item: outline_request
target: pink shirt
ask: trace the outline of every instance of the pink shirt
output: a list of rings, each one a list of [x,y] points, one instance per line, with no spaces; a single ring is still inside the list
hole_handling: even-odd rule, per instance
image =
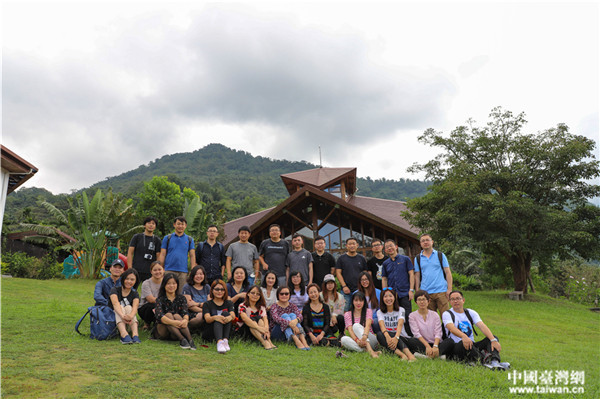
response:
[[[346,327],[347,328],[351,328],[354,323],[359,323],[360,325],[360,317],[356,318],[352,321],[352,311],[349,311],[344,314],[344,319]],[[367,320],[371,319],[371,321],[373,321],[372,314],[372,309],[367,309],[365,321],[365,325]],[[371,328],[369,333],[373,333],[372,327]],[[372,326],[373,322],[371,325]]]
[[[427,319],[426,322],[417,310],[409,314],[409,322],[411,330],[415,338],[423,337],[428,343],[433,343],[437,337],[441,340],[442,336],[442,330],[440,318],[436,312],[428,309]]]

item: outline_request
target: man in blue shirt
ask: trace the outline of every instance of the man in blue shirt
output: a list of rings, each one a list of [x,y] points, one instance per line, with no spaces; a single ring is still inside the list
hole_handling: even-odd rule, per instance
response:
[[[423,234],[420,238],[420,244],[423,251],[418,255],[419,259],[415,258],[415,271],[416,289],[424,290],[428,292],[431,299],[428,308],[434,311],[439,311],[440,316],[446,311],[450,309],[449,302],[449,296],[452,289],[453,282],[452,275],[446,256],[433,249],[434,242],[430,234]],[[441,256],[441,265],[440,262],[440,254]]]
[[[220,243],[216,241],[219,233],[216,225],[210,225],[207,230],[207,239],[203,243],[199,243],[196,249],[196,264],[204,267],[206,272],[206,282],[210,285],[215,280],[223,278],[226,260],[224,246]]]
[[[110,293],[113,287],[121,287],[120,277],[124,270],[124,265],[123,260],[117,259],[111,264],[110,271],[111,275],[97,282],[95,286],[94,294],[95,306],[103,305],[107,307],[110,299]]]
[[[192,268],[196,266],[196,261],[194,245],[194,240],[189,236],[184,233],[187,226],[187,221],[183,216],[179,216],[174,219],[174,233],[165,236],[161,245],[160,262],[164,265],[165,273],[174,273],[179,282],[178,294],[180,294],[182,289],[186,282],[188,273],[188,256]]]
[[[405,319],[406,321],[412,310],[411,302],[413,299],[415,290],[414,267],[409,257],[398,254],[398,248],[396,242],[391,239],[385,240],[384,249],[389,258],[384,261],[382,267],[382,285],[383,289],[389,287],[394,289],[398,296],[400,306],[405,310]],[[407,333],[412,336],[409,324],[404,322],[404,326]]]

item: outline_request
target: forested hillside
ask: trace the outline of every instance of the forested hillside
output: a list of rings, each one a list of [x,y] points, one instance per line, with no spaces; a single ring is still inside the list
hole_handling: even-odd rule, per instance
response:
[[[288,196],[279,175],[318,167],[305,161],[295,162],[284,160],[274,160],[231,149],[219,144],[210,144],[194,152],[167,155],[118,176],[110,177],[93,185],[85,190],[94,191],[98,188],[105,189],[111,187],[115,193],[120,193],[137,202],[139,194],[143,189],[143,184],[155,176],[168,176],[170,181],[177,183],[182,188],[187,186],[200,195],[211,211],[224,209],[228,221],[277,204]],[[6,205],[5,222],[14,223],[26,218],[36,222],[42,222],[48,214],[36,203],[41,199],[60,205],[65,200],[66,194],[54,195],[43,188],[23,188],[8,196]],[[423,196],[429,183],[423,181],[404,179],[396,180],[361,178],[357,181],[359,195],[398,200]]]

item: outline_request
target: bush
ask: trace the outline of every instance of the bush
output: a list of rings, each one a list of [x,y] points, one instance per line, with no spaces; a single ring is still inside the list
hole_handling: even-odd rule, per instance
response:
[[[482,290],[483,285],[480,280],[473,276],[466,276],[459,273],[452,273],[453,279],[453,288],[468,291],[473,291]]]
[[[38,279],[42,279],[61,278],[62,264],[57,262],[52,256],[51,254],[48,254],[41,259],[29,256],[22,252],[16,252],[12,253],[8,252],[3,252],[2,257],[2,274],[9,274],[14,277]]]
[[[598,300],[600,297],[600,268],[594,265],[588,264],[578,259],[562,261],[554,262],[549,271],[549,295],[558,298],[565,298],[571,301],[591,306],[598,306]]]

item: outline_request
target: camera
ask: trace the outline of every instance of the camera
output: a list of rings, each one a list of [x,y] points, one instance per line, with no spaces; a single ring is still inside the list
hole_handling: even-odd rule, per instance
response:
[[[152,254],[145,254],[144,257],[144,259],[151,260],[152,260],[153,256],[152,258]]]

